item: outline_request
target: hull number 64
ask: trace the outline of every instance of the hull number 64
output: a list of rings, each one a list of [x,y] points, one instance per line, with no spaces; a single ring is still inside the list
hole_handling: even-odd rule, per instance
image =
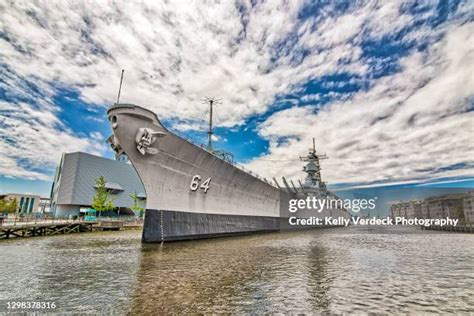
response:
[[[206,194],[210,187],[211,178],[207,178],[205,181],[201,182],[201,180],[202,180],[200,175],[196,175],[194,176],[193,177],[190,186],[190,190],[193,191],[197,191],[197,189],[203,189]]]

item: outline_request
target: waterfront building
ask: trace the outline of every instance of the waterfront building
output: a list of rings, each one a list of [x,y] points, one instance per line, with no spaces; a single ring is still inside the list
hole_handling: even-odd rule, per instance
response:
[[[390,210],[392,218],[398,217],[413,218],[421,218],[422,216],[422,205],[423,205],[422,201],[398,201],[400,202],[393,203],[391,206]]]
[[[39,212],[45,214],[43,213],[48,213],[50,212],[50,208],[51,200],[50,198],[42,197],[40,199],[38,211]]]
[[[429,218],[436,219],[449,217],[451,218],[463,220],[465,218],[474,221],[474,211],[472,211],[473,195],[459,194],[453,194],[429,197],[421,201],[400,201],[392,204],[390,208],[390,213],[392,218],[399,217],[404,217],[408,219],[417,218]]]
[[[430,218],[429,211],[427,203],[424,203],[424,201],[421,205],[421,210],[422,218],[427,219],[429,219]]]
[[[51,212],[57,217],[61,217],[79,215],[91,207],[92,201],[96,193],[96,180],[102,175],[106,181],[106,188],[111,194],[114,204],[118,209],[114,212],[109,212],[103,215],[134,215],[130,208],[134,204],[130,194],[137,194],[141,202],[141,207],[145,206],[145,190],[135,170],[131,164],[124,161],[113,160],[81,152],[63,154],[59,166],[57,167],[55,176],[51,191]]]
[[[426,198],[424,202],[427,206],[429,215],[429,217],[434,219],[450,217],[456,219],[463,219],[464,215],[463,208],[463,201],[467,194],[448,194],[450,195],[445,195]]]
[[[464,215],[466,222],[467,223],[474,224],[474,190],[470,191],[469,191],[465,198],[464,197],[463,204]]]
[[[0,195],[0,199],[12,200],[15,199],[17,200],[17,208],[16,213],[24,214],[28,214],[32,213],[37,212],[40,201],[40,196],[36,195],[29,194],[15,193],[6,193],[8,194],[4,194]]]
[[[422,218],[422,201],[411,201],[409,204],[409,205],[406,212],[406,217],[409,218]]]
[[[400,201],[399,202],[395,202],[391,204],[390,209],[390,213],[392,218],[399,217],[405,217],[405,211],[404,204],[407,202]]]

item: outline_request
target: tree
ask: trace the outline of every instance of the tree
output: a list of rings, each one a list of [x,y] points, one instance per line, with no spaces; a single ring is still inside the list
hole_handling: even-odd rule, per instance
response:
[[[130,195],[131,199],[133,200],[133,204],[131,207],[131,208],[135,213],[139,213],[139,216],[142,217],[143,215],[144,208],[140,206],[141,202],[139,197],[136,192],[135,193]]]
[[[18,201],[16,197],[12,199],[9,203],[7,210],[8,213],[16,213],[16,212],[18,208]]]
[[[2,213],[6,211],[7,210],[7,206],[8,202],[5,198],[1,198],[3,199],[0,199],[0,213]]]
[[[106,184],[105,178],[101,175],[96,181],[96,194],[93,198],[92,204],[92,208],[96,210],[100,214],[105,211],[114,210],[115,208],[112,197],[110,197],[110,193],[105,186]]]
[[[5,199],[0,199],[0,213],[4,212],[11,213],[15,213],[17,210],[18,206],[18,202],[16,198],[10,199],[9,199],[3,198]]]

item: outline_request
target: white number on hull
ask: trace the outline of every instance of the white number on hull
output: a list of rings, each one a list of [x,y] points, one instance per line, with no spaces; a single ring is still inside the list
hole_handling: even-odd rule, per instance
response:
[[[204,191],[206,194],[208,190],[209,190],[211,178],[209,178],[203,182],[200,186],[200,188],[204,190]]]
[[[210,187],[211,178],[206,179],[205,181],[200,184],[201,178],[199,175],[195,175],[192,179],[190,186],[190,190],[192,191],[196,191],[199,188],[203,189],[206,194]]]
[[[190,190],[192,191],[196,191],[199,185],[199,180],[200,182],[201,178],[199,175],[195,175],[192,179],[192,181],[190,185]]]

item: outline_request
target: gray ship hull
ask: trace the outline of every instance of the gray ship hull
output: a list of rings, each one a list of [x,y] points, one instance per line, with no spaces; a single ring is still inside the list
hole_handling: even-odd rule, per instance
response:
[[[279,218],[273,217],[268,217],[237,215],[209,214],[146,209],[145,228],[143,232],[142,241],[148,243],[157,242],[187,240],[249,234],[267,232],[275,232],[280,230]]]
[[[120,104],[110,108],[108,114],[113,130],[113,136],[108,140],[118,155],[125,154],[136,170],[145,188],[147,197],[143,238],[143,242],[156,242],[182,240],[281,230],[281,219],[288,217],[288,200],[297,196],[247,172],[167,130],[153,112],[134,105]]]

